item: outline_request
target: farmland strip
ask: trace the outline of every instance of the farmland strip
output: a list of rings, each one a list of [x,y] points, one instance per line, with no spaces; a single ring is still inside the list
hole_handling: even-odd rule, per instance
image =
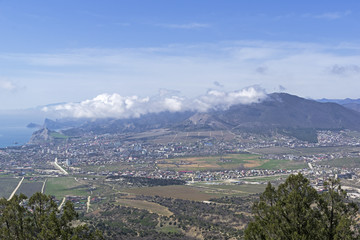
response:
[[[8,199],[8,201],[12,199],[12,198],[15,194],[21,185],[24,179],[24,176],[20,181],[17,186],[12,193]]]

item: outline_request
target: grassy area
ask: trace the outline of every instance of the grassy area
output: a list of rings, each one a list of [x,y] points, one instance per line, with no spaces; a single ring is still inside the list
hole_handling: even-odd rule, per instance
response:
[[[181,229],[180,230],[178,226],[171,225],[173,226],[168,225],[166,226],[164,226],[160,228],[160,232],[169,233],[180,233],[182,232]]]
[[[57,132],[52,132],[51,131],[50,136],[56,139],[66,139],[70,137]]]
[[[271,170],[280,169],[298,169],[306,167],[306,163],[287,160],[283,160],[261,159],[259,155],[255,154],[229,154],[222,156],[216,156],[194,157],[184,157],[171,159],[167,159],[159,160],[157,164],[159,168],[168,169],[179,171],[211,170],[232,169],[267,169]]]
[[[53,195],[58,199],[60,199],[67,195],[80,196],[87,196],[88,194],[88,186],[79,182],[74,179],[74,177],[59,177],[57,178],[48,178],[46,183],[45,190],[45,194],[48,194]]]
[[[328,160],[321,161],[320,164],[324,165],[328,165],[332,167],[338,167],[343,168],[341,167],[350,168],[359,168],[360,166],[360,157],[358,158],[344,158]]]
[[[137,208],[146,210],[152,213],[154,213],[165,216],[171,216],[173,213],[167,208],[156,203],[141,200],[129,199],[118,199],[117,202],[120,206],[121,205],[129,207]]]

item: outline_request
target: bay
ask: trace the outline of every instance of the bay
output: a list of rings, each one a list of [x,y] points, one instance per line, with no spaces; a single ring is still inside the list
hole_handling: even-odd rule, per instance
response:
[[[37,123],[42,123],[44,118],[38,111],[30,110],[20,110],[6,111],[2,110],[4,111],[0,111],[0,148],[11,146],[18,146],[26,144],[30,140],[32,133],[39,129],[33,128],[27,128],[27,125],[32,122]]]
[[[8,127],[10,126],[5,127],[1,126],[3,127],[0,127],[0,147],[2,148],[10,146],[17,146],[26,144],[30,139],[32,134],[37,129],[30,129],[25,126],[25,127],[21,126],[13,127]]]

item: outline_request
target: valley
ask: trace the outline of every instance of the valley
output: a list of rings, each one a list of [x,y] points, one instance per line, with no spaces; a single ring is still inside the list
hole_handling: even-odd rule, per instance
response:
[[[360,190],[357,186],[360,178],[360,135],[355,124],[354,129],[337,128],[337,122],[331,129],[322,129],[282,126],[264,128],[265,125],[248,128],[231,126],[230,122],[241,121],[232,119],[236,114],[231,114],[229,120],[224,119],[226,111],[219,117],[204,114],[180,113],[175,117],[169,112],[137,119],[116,120],[112,119],[78,124],[74,127],[58,130],[45,127],[35,132],[28,144],[0,149],[0,182],[2,197],[9,198],[14,194],[23,194],[29,196],[38,191],[53,196],[60,210],[66,200],[72,201],[76,210],[80,215],[81,221],[101,229],[108,238],[129,239],[211,239],[241,239],[245,228],[252,217],[251,207],[270,182],[276,186],[283,182],[289,175],[300,173],[309,179],[312,186],[319,192],[323,191],[325,181],[330,178],[339,178],[353,201],[360,202]],[[282,102],[277,109],[283,109],[286,103]],[[45,120],[53,126],[60,123]],[[358,114],[344,109],[345,114]],[[155,119],[168,116],[159,123]],[[241,114],[246,110],[239,107]],[[310,102],[310,105],[323,106]],[[299,98],[289,97],[293,100]]]

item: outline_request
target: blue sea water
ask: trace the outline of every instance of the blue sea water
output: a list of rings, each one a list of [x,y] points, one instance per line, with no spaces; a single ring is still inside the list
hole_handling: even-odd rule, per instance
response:
[[[15,146],[22,145],[26,144],[29,141],[32,134],[37,129],[30,129],[25,126],[1,126],[0,129],[0,148],[11,146]]]
[[[0,147],[2,148],[10,146],[17,146],[26,144],[30,139],[33,132],[37,130],[36,128],[27,128],[27,125],[32,122],[41,124],[44,120],[43,116],[42,116],[37,112],[31,111],[20,110],[16,111],[0,111]]]

